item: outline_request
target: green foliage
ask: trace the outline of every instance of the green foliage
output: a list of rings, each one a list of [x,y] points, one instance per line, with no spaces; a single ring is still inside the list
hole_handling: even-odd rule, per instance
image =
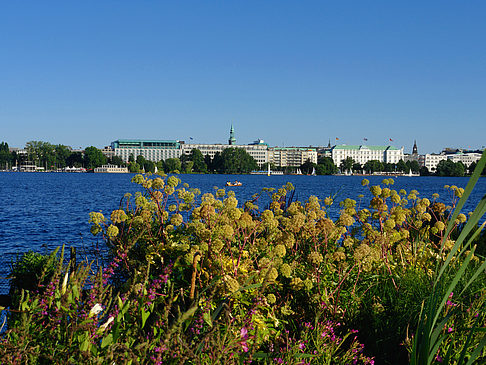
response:
[[[366,162],[363,167],[365,171],[369,173],[380,172],[384,170],[384,168],[383,163],[377,160],[370,160]]]
[[[44,255],[30,250],[23,254],[11,265],[10,286],[12,291],[29,290],[33,290],[46,284],[50,279],[55,269],[55,266],[52,255]]]
[[[248,173],[258,169],[258,166],[254,158],[250,155],[242,148],[237,148],[231,147],[229,148],[225,148],[221,154],[221,160],[220,165],[215,168],[220,172],[227,174]]]
[[[11,165],[13,156],[10,153],[8,144],[5,142],[1,142],[0,145],[0,168],[8,169],[6,168],[10,165]]]
[[[338,173],[338,169],[331,157],[320,157],[317,164],[316,169],[316,173],[319,175],[330,175]]]
[[[203,173],[207,173],[208,169],[208,167],[205,161],[205,159],[200,150],[194,148],[191,152],[190,159],[193,163],[193,168],[194,172]]]
[[[448,336],[438,348],[428,346],[424,352],[443,355],[449,351],[472,358],[483,340],[485,290],[478,284],[486,279],[483,260],[474,255],[474,248],[462,246],[463,237],[480,235],[475,219],[482,212],[474,213],[468,221],[466,215],[448,214],[444,204],[418,197],[418,191],[393,191],[393,179],[384,179],[381,185],[370,186],[366,179],[362,184],[374,197],[367,203],[347,198],[340,203],[339,216],[332,220],[328,213],[334,198],[328,197],[322,201],[313,196],[303,202],[290,200],[294,187],[290,183],[276,190],[266,188],[259,194],[268,194],[272,201],[263,212],[256,205],[259,193],[252,201],[238,202],[233,192],[222,189],[201,196],[199,190],[190,188],[175,176],[137,175],[131,180],[142,188],[142,192],[125,196],[119,208],[106,217],[100,212],[90,213],[91,232],[102,237],[110,251],[110,263],[98,271],[82,264],[72,273],[60,262],[43,294],[34,290],[24,293],[20,300],[7,330],[0,340],[0,358],[7,363],[165,363],[230,364],[252,363],[371,364],[373,356],[382,363],[403,363],[417,354],[417,343],[431,333],[420,329],[421,323],[431,317],[421,315],[422,304],[429,296],[438,275],[444,284],[438,299],[451,298],[449,281],[455,281],[453,303],[444,302],[439,313],[454,322],[436,321],[445,333],[451,324],[458,337]],[[456,281],[455,273],[463,264],[470,268]],[[468,194],[469,189],[451,188],[457,197]],[[446,263],[452,270],[436,270]],[[463,205],[454,198],[451,205]]]
[[[440,176],[464,176],[466,169],[463,163],[461,162],[454,162],[451,160],[447,159],[439,162],[436,168],[436,174]]]
[[[164,161],[164,171],[167,173],[172,173],[176,171],[180,171],[182,167],[182,165],[180,159],[176,158],[169,158]]]
[[[93,169],[97,167],[99,167],[107,163],[107,159],[100,150],[95,147],[91,146],[85,149],[84,154],[84,164],[87,169]]]
[[[341,172],[352,171],[353,164],[356,162],[350,157],[345,158],[347,159],[342,160],[340,166]]]
[[[305,174],[310,175],[314,170],[317,165],[313,163],[308,159],[300,166],[300,168],[303,174]]]

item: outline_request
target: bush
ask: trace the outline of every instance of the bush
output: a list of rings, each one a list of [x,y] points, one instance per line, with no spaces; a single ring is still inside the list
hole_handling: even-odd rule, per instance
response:
[[[418,192],[394,191],[392,179],[386,179],[378,186],[362,185],[374,195],[368,207],[360,208],[355,200],[346,199],[342,202],[339,219],[331,220],[327,212],[334,202],[331,197],[321,201],[312,196],[305,202],[292,201],[293,186],[289,184],[277,190],[265,189],[273,198],[267,210],[259,211],[256,199],[240,207],[233,193],[221,189],[212,194],[200,195],[199,191],[180,184],[179,178],[136,175],[132,181],[144,187],[144,192],[125,196],[121,208],[112,212],[109,219],[99,212],[90,214],[93,235],[102,235],[110,250],[111,264],[94,274],[88,265],[71,273],[59,263],[44,294],[32,292],[24,296],[18,305],[22,315],[14,321],[0,342],[0,355],[7,363],[46,362],[94,363],[186,363],[192,364],[235,363],[341,363],[371,364],[374,356],[382,363],[406,362],[416,328],[422,304],[430,292],[436,266],[453,250],[452,234],[462,222],[452,220],[446,231],[449,215],[433,200],[418,198]],[[460,308],[476,313],[484,303],[484,292],[471,288],[470,295],[461,296]],[[454,316],[455,328],[470,326],[472,316]],[[480,342],[481,336],[472,335],[471,346]],[[463,259],[458,257],[454,265],[460,265]],[[443,346],[457,346],[453,340]],[[484,272],[479,274],[479,280],[485,280]]]

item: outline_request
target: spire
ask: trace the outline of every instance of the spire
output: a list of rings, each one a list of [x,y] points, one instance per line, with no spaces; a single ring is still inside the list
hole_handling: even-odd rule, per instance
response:
[[[231,125],[230,134],[229,140],[228,141],[229,145],[233,145],[236,144],[236,139],[234,135],[234,129],[233,125]]]
[[[331,148],[331,143],[329,138],[328,147],[329,148]]]
[[[413,144],[412,154],[416,155],[418,154],[418,150],[416,142],[416,140],[414,140],[414,146]]]

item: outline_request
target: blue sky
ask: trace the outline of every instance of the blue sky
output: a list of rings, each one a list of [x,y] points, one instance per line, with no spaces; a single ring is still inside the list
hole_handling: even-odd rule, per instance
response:
[[[28,140],[40,140],[77,147],[104,146],[119,138],[194,140],[200,143],[226,143],[231,123],[235,128],[237,142],[245,144],[261,137],[272,146],[316,146],[334,143],[361,144],[366,137],[369,144],[386,144],[392,137],[394,145],[409,153],[416,138],[420,152],[439,152],[444,147],[480,148],[486,144],[486,1],[263,1],[3,1],[0,7],[0,139],[16,147],[23,147]]]

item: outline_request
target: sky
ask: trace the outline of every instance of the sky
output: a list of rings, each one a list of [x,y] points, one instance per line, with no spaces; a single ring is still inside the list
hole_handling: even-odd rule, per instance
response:
[[[415,139],[420,153],[440,152],[444,147],[481,149],[486,142],[486,1],[372,1],[350,0],[331,1],[141,1],[26,1],[0,2],[0,139],[13,147],[24,147],[26,142],[34,140],[79,147],[95,146],[101,148],[118,139],[184,140],[199,143],[227,143],[230,127],[234,126],[237,143],[247,144],[259,138],[272,146],[320,146],[330,144],[395,145],[410,153]]]

